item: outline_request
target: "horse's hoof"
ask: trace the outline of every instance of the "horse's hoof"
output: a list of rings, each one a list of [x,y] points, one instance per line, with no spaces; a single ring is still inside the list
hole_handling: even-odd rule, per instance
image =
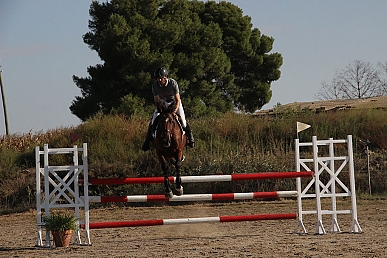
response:
[[[165,193],[165,197],[168,198],[172,198],[173,197],[173,193],[171,189],[170,191],[166,191]]]
[[[183,195],[183,188],[181,185],[180,188],[176,188],[175,191],[176,189],[176,195],[179,196]]]

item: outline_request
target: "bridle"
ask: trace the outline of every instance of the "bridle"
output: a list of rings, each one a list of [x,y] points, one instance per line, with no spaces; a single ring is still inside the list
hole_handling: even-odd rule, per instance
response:
[[[164,145],[164,147],[170,147],[173,135],[173,131],[175,124],[174,118],[172,116],[168,115],[169,116],[163,117],[164,121],[164,130],[162,133],[162,137]],[[168,129],[168,126],[169,122],[172,126],[171,130]]]

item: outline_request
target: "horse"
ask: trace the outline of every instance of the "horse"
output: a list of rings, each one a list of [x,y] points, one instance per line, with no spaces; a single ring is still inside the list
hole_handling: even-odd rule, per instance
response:
[[[173,196],[169,179],[169,165],[172,164],[175,168],[176,184],[175,189],[178,196],[183,195],[183,188],[181,182],[181,168],[183,159],[183,150],[187,143],[187,137],[184,132],[182,123],[178,116],[174,111],[176,106],[175,102],[164,104],[165,105],[159,104],[158,107],[159,113],[156,132],[154,137],[151,142],[156,151],[157,156],[164,176],[165,196],[167,198],[172,198]]]

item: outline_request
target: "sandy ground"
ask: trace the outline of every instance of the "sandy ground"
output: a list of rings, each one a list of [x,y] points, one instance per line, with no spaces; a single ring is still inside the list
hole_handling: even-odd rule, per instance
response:
[[[147,227],[91,230],[91,236],[92,246],[83,246],[76,244],[72,244],[67,248],[44,248],[35,246],[37,241],[36,226],[36,216],[34,211],[18,214],[0,216],[0,226],[2,234],[0,236],[0,257],[7,257],[283,257],[387,257],[387,200],[358,200],[358,219],[364,233],[360,234],[348,233],[352,221],[350,215],[339,215],[339,224],[343,233],[328,233],[324,235],[315,235],[316,221],[315,215],[308,215],[304,216],[304,222],[309,234],[294,234],[297,220],[264,221],[229,223],[211,223],[159,226]],[[288,199],[279,201],[259,201],[224,203],[204,203],[172,206],[168,205],[161,205],[149,207],[136,207],[95,209],[91,211],[91,222],[143,219],[156,219],[202,217],[208,217],[224,215],[239,215],[277,213],[296,213],[296,202]],[[324,216],[323,222],[327,232],[331,223],[330,216]],[[82,235],[84,241],[84,231]]]

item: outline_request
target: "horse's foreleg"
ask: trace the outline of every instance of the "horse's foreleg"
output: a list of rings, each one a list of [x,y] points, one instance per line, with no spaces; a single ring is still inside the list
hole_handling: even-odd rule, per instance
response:
[[[165,195],[166,198],[172,198],[173,194],[171,189],[170,186],[168,170],[168,166],[166,160],[162,159],[164,160],[161,160],[161,168],[163,172],[164,176]]]
[[[183,194],[183,189],[181,179],[181,169],[182,163],[181,159],[178,159],[176,162],[175,166],[176,168],[176,194],[180,196],[181,195]]]

